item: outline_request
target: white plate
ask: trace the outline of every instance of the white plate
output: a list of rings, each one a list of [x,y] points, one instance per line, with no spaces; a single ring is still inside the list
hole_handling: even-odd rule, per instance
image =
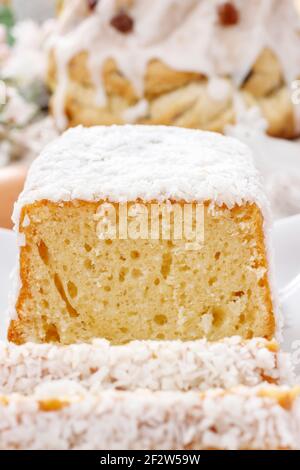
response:
[[[273,241],[275,249],[276,282],[280,290],[284,289],[300,272],[300,215],[294,216],[278,220],[275,224],[275,228],[273,234]],[[300,298],[299,303],[300,305]]]
[[[267,136],[262,131],[258,132],[255,126],[250,126],[249,123],[245,126],[240,124],[236,126],[230,126],[227,133],[242,141],[252,149],[254,160],[257,167],[263,176],[265,181],[265,189],[271,204],[273,216],[279,219],[300,213],[300,140],[294,141],[290,141],[283,139],[274,138]],[[245,117],[252,112],[250,109],[243,117]]]
[[[273,238],[275,253],[275,278],[279,294],[282,293],[295,277],[300,274],[300,215],[276,221],[274,229]],[[8,305],[8,295],[10,284],[10,274],[15,264],[16,256],[16,239],[15,234],[11,231],[0,229],[0,329],[0,338],[4,339],[8,320],[5,313]],[[282,301],[283,313],[285,318],[284,339],[283,346],[288,350],[293,350],[295,345],[300,348],[300,340],[298,345],[294,342],[300,339],[300,312],[297,314],[300,303],[300,290],[291,301]]]

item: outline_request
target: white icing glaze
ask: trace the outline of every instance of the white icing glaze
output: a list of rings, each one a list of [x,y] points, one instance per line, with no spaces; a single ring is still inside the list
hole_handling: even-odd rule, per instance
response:
[[[216,78],[211,78],[208,83],[207,90],[208,93],[212,99],[219,101],[223,101],[227,99],[231,96],[233,90],[231,85],[229,81],[225,79],[214,77]]]
[[[32,164],[24,189],[15,207],[13,219],[17,225],[22,207],[38,200],[47,199],[53,201],[68,201],[76,199],[92,201],[107,200],[119,202],[134,201],[138,199],[149,201],[183,200],[187,202],[211,201],[217,205],[226,204],[229,208],[236,204],[240,205],[247,202],[256,202],[267,215],[268,205],[259,174],[254,166],[251,152],[249,148],[237,140],[215,133],[161,126],[127,126],[119,126],[84,128],[80,126],[69,130],[45,148],[39,157]]]
[[[294,119],[295,129],[297,133],[300,133],[300,102],[295,102],[293,107],[294,109]],[[299,85],[298,84],[300,90],[300,80],[296,80],[296,81]],[[291,90],[291,95],[292,97],[293,90]]]
[[[144,99],[142,99],[135,105],[126,109],[125,110],[122,114],[122,117],[126,123],[133,123],[137,121],[137,119],[138,119],[146,115],[148,111],[149,105],[148,106],[148,101]]]
[[[54,48],[58,66],[58,85],[54,105],[56,119],[60,127],[65,127],[64,104],[68,83],[67,65],[72,57],[82,50],[88,51],[91,73],[97,87],[98,104],[105,103],[105,97],[102,85],[101,74],[102,65],[107,58],[114,58],[120,70],[133,84],[137,93],[142,97],[143,93],[143,82],[146,65],[151,59],[159,59],[176,70],[200,72],[209,77],[232,77],[236,85],[240,84],[247,75],[262,49],[267,46],[276,53],[282,65],[287,84],[300,75],[299,18],[296,13],[293,2],[278,0],[252,0],[248,2],[241,0],[232,0],[241,15],[237,25],[226,27],[219,24],[217,9],[222,0],[152,0],[150,9],[148,0],[134,0],[128,14],[134,19],[134,30],[128,34],[121,34],[110,25],[110,21],[117,11],[117,2],[112,0],[100,0],[94,14],[89,14],[84,0],[66,1],[65,9],[58,23],[57,30],[49,43],[49,48]]]

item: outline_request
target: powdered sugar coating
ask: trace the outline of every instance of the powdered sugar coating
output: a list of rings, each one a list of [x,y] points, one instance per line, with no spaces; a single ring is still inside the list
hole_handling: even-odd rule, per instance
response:
[[[58,346],[50,344],[36,344],[30,343],[20,346],[12,344],[0,343],[0,393],[6,394],[16,392],[28,395],[32,394],[44,384],[52,383],[56,392],[62,389],[66,393],[67,381],[78,383],[85,391],[96,393],[104,389],[134,390],[139,387],[154,391],[165,390],[195,390],[204,391],[212,387],[231,388],[240,385],[255,386],[265,381],[273,381],[277,384],[291,382],[292,369],[286,354],[277,352],[274,344],[260,338],[246,341],[237,336],[217,342],[208,342],[204,339],[190,342],[172,341],[136,341],[120,346],[112,346],[107,340],[96,340],[91,344],[76,344],[68,346]]]
[[[134,201],[138,199],[145,201],[183,200],[188,202],[209,200],[219,205],[225,204],[230,207],[248,202],[256,202],[261,208],[266,210],[268,206],[262,187],[260,177],[254,166],[250,149],[237,140],[214,133],[160,126],[103,126],[88,128],[79,127],[69,130],[54,142],[47,146],[31,167],[24,190],[15,206],[14,219],[17,223],[22,206],[44,199],[55,201],[68,201],[77,199],[90,201],[107,200],[118,202]]]
[[[105,391],[98,395],[88,394],[68,400],[62,396],[57,398],[54,409],[37,396],[25,397],[18,395],[3,397],[0,401],[0,449],[88,449],[92,450],[137,449],[223,449],[227,450],[232,449],[299,449],[300,439],[300,400],[298,391],[272,387],[268,388],[241,388],[228,392],[212,390],[201,396],[198,392],[161,392],[139,391],[133,392]],[[289,407],[283,407],[276,396],[277,392],[287,400]]]

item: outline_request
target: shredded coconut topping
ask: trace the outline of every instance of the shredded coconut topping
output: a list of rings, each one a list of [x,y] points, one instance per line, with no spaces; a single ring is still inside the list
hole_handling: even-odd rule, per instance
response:
[[[212,387],[231,388],[240,385],[255,386],[265,381],[278,383],[291,383],[292,369],[286,354],[277,352],[275,344],[259,338],[246,341],[237,336],[217,342],[209,342],[202,340],[189,342],[173,341],[136,341],[120,346],[112,346],[107,340],[96,340],[91,344],[76,344],[68,346],[59,346],[48,344],[36,344],[30,343],[20,346],[0,342],[0,393],[6,394],[16,392],[29,395],[45,386],[49,391],[49,382],[53,383],[50,394],[68,394],[69,382],[78,384],[82,390],[97,393],[104,389],[134,390],[138,388],[145,388],[153,391],[166,390],[177,390],[181,391],[194,390],[204,391]]]
[[[203,395],[196,392],[162,392],[138,391],[134,392],[105,391],[98,395],[88,394],[68,400],[63,396],[51,401],[44,400],[36,396],[28,397],[14,395],[0,398],[0,449],[87,449],[91,450],[136,449],[257,449],[299,449],[300,439],[300,406],[299,391],[271,387],[269,388],[241,388],[228,392],[212,390]],[[288,406],[283,405],[285,397]]]
[[[22,206],[44,199],[55,201],[68,201],[76,199],[92,201],[105,200],[120,202],[132,201],[139,199],[146,201],[157,200],[183,200],[188,202],[209,200],[219,205],[225,204],[230,207],[248,202],[254,202],[267,211],[268,205],[262,187],[260,176],[254,166],[251,152],[249,148],[237,140],[217,134],[207,132],[159,126],[103,126],[88,128],[78,127],[67,131],[62,136],[46,147],[31,167],[24,190],[15,208],[14,219],[17,223]]]

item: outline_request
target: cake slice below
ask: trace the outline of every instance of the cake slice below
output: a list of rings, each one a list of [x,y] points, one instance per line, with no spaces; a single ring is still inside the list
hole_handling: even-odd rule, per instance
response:
[[[29,343],[19,346],[12,344],[0,343],[0,394],[19,393],[30,395],[51,383],[58,390],[62,390],[74,382],[84,392],[98,393],[105,389],[130,390],[141,388],[157,391],[163,390],[176,391],[204,391],[214,387],[228,389],[239,385],[254,386],[262,383],[287,384],[293,381],[292,365],[287,354],[279,352],[278,344],[261,339],[243,340],[237,336],[217,342],[209,342],[202,340],[189,342],[173,341],[137,341],[121,346],[113,346],[104,340],[96,340],[91,344],[77,344],[66,346],[58,346],[50,344],[37,344]]]
[[[17,395],[0,397],[0,449],[70,449],[111,450],[118,449],[129,450],[179,449],[272,450],[300,449],[300,406],[299,389],[269,387],[241,388],[227,392],[215,390],[201,394],[194,392],[151,392],[147,391],[127,392],[106,391],[96,395],[90,394],[79,396],[75,393],[71,396],[54,396],[44,390],[44,395],[27,397]]]

